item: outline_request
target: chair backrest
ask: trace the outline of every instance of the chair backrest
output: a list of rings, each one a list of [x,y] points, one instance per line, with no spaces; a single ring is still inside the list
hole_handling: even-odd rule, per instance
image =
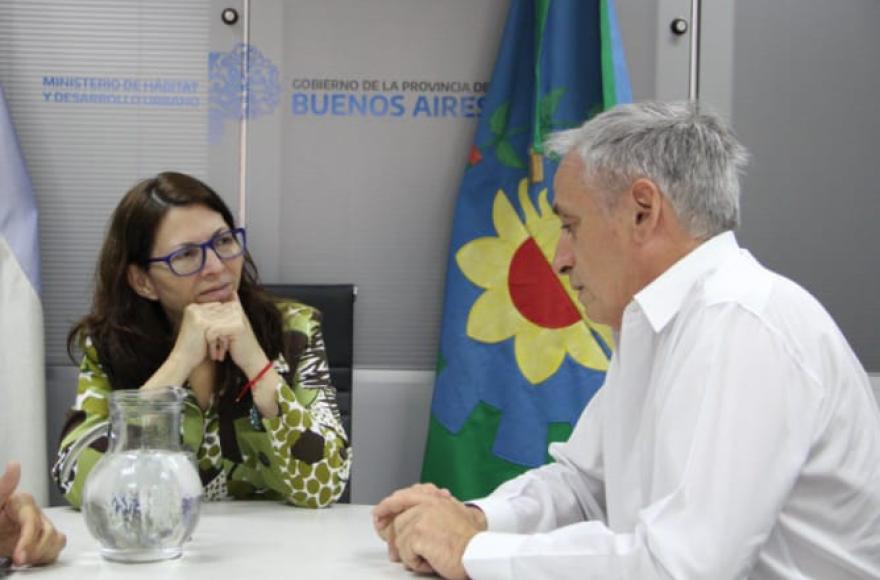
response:
[[[349,442],[352,438],[352,400],[354,303],[357,293],[357,287],[351,284],[265,284],[264,289],[274,296],[293,299],[318,309],[322,315],[322,326],[332,383],[336,389],[338,406]],[[350,484],[339,501],[348,503],[350,496]]]

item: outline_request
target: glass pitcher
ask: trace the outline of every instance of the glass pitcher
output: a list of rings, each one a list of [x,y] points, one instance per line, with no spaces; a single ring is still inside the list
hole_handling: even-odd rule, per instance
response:
[[[111,423],[110,448],[90,472],[84,487],[82,507],[87,527],[101,545],[101,553],[106,559],[128,562],[143,562],[174,558],[182,555],[182,544],[189,538],[197,523],[203,490],[192,453],[182,450],[180,424],[185,391],[177,386],[150,390],[115,390],[110,395],[110,413]]]

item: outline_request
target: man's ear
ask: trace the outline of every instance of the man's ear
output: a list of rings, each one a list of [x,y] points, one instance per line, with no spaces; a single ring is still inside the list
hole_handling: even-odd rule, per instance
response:
[[[630,215],[632,232],[636,241],[643,242],[649,239],[659,226],[663,204],[662,194],[656,184],[649,179],[639,178],[631,185],[629,192],[631,208]]]
[[[156,292],[154,284],[143,268],[135,264],[130,264],[127,268],[127,279],[130,286],[138,295],[146,299],[154,301],[158,300],[158,296]]]

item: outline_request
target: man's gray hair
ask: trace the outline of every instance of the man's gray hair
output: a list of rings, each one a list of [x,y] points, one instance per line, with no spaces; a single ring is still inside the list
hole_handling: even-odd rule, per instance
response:
[[[739,223],[740,174],[748,161],[748,154],[721,117],[691,103],[642,102],[635,104],[620,105],[598,115],[579,128],[553,133],[546,143],[547,151],[563,156],[575,150],[584,163],[586,180],[605,191],[607,206],[614,207],[616,196],[639,178],[649,178],[669,198],[684,226],[693,237],[706,238],[736,227]]]

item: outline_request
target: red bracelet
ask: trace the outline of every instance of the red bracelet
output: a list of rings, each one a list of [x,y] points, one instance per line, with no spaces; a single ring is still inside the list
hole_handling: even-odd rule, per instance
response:
[[[243,387],[238,395],[235,400],[236,403],[253,387],[261,380],[272,367],[272,361],[268,361],[266,364],[255,377],[247,382]]]

